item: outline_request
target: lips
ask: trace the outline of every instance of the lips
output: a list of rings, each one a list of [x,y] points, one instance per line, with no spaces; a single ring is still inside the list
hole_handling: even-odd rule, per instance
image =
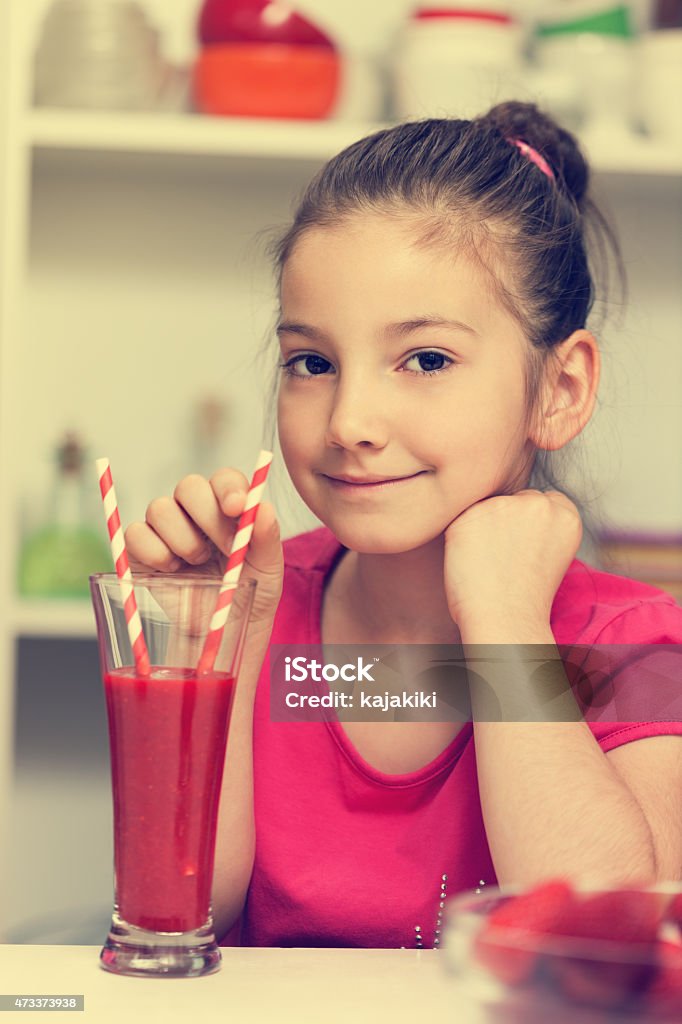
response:
[[[402,479],[406,479],[408,477],[364,477],[360,478],[341,476],[331,477],[340,482],[360,485],[390,482]]]
[[[365,487],[377,487],[383,485],[402,482],[412,479],[422,473],[417,473],[404,476],[384,476],[386,477],[375,476],[355,477],[342,475],[338,476],[334,476],[323,474],[328,480],[334,484],[342,486],[348,486],[360,488]]]

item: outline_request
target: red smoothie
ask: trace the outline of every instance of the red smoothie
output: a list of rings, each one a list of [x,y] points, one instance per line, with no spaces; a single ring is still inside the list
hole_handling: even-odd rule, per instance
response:
[[[234,679],[224,673],[210,673],[197,677],[193,670],[153,667],[150,678],[137,677],[133,668],[116,669],[104,677],[109,727],[114,814],[114,849],[116,900],[119,916],[129,924],[160,932],[184,932],[203,926],[209,914],[217,816],[228,727],[234,691]]]

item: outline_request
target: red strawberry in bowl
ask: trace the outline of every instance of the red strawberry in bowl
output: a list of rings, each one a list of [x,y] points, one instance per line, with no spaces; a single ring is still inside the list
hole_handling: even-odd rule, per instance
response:
[[[656,976],[658,968],[653,947],[641,947],[641,953],[634,949],[632,958],[619,954],[615,947],[610,956],[605,952],[597,956],[566,955],[545,955],[540,965],[546,987],[577,1004],[605,1010],[629,1010],[639,1003]]]
[[[655,943],[667,900],[658,893],[623,889],[588,895],[578,895],[562,912],[551,928],[554,935],[566,937],[559,956],[548,951],[543,960],[542,967],[549,986],[556,986],[563,995],[578,1003],[605,1008],[626,1008],[644,992],[656,973]]]
[[[624,889],[583,895],[576,894],[575,899],[565,906],[551,929],[553,934],[619,942],[651,943],[655,941],[658,929],[664,915],[667,899],[659,893],[636,890]]]
[[[532,974],[538,958],[538,937],[548,932],[559,919],[563,911],[572,903],[573,893],[570,884],[562,880],[555,880],[539,886],[527,893],[508,898],[487,917],[475,941],[474,954],[478,962],[488,968],[501,982],[517,985],[528,980]]]
[[[463,985],[469,973],[474,980],[476,965],[503,985],[490,990],[500,1007],[520,998],[529,1013],[568,1004],[626,1015],[633,1010],[641,1021],[682,1020],[682,929],[679,924],[682,897],[674,883],[590,892],[575,889],[564,879],[553,879],[519,894],[489,889],[484,895],[455,897],[450,906],[444,949],[447,965],[459,973]]]

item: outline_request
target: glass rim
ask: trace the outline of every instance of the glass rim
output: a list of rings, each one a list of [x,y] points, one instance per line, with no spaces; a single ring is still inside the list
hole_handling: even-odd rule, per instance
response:
[[[570,957],[607,963],[632,963],[639,964],[658,963],[658,952],[650,942],[544,932],[530,932],[509,923],[495,936],[491,930],[491,942],[502,944],[508,949],[543,954],[556,958]],[[487,921],[490,905],[502,898],[527,893],[529,888],[518,885],[487,887],[479,893],[464,892],[454,895],[449,901],[446,913],[445,930],[449,936],[460,935],[470,940]],[[575,893],[580,896],[615,894],[624,891],[673,898],[682,893],[682,882],[660,881],[648,885],[638,884],[614,886],[587,884],[574,886]]]
[[[466,891],[453,894],[448,901],[449,913],[464,914],[471,912],[479,918],[480,914],[475,912],[490,901],[520,895],[524,895],[530,891],[528,886],[516,883],[503,886],[487,886],[479,892]],[[610,886],[587,882],[572,884],[575,894],[579,896],[599,895],[624,891],[648,893],[664,896],[676,896],[682,894],[682,881],[663,880],[648,884],[626,883]]]
[[[211,588],[240,589],[252,589],[256,587],[257,581],[253,579],[241,579],[235,582],[224,583],[222,577],[210,577],[200,574],[185,573],[137,572],[131,570],[133,583],[139,583],[144,585],[161,583],[179,586],[190,583]],[[121,581],[116,572],[101,572],[88,575],[89,583],[113,583],[120,585]]]

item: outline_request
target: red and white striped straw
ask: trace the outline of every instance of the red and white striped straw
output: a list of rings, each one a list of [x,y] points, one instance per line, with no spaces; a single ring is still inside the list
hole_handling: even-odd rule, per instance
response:
[[[254,523],[273,456],[272,452],[263,449],[259,454],[254,473],[248,491],[244,510],[240,517],[225,571],[215,610],[209,625],[209,629],[197,667],[197,674],[212,671],[220,645],[223,631],[229,615],[232,600],[239,580],[253,530]]]
[[[97,470],[113,558],[120,585],[126,621],[137,673],[142,676],[148,676],[150,672],[150,660],[144,637],[139,613],[134,593],[132,576],[124,543],[123,534],[115,493],[109,461],[106,457],[96,460]]]

